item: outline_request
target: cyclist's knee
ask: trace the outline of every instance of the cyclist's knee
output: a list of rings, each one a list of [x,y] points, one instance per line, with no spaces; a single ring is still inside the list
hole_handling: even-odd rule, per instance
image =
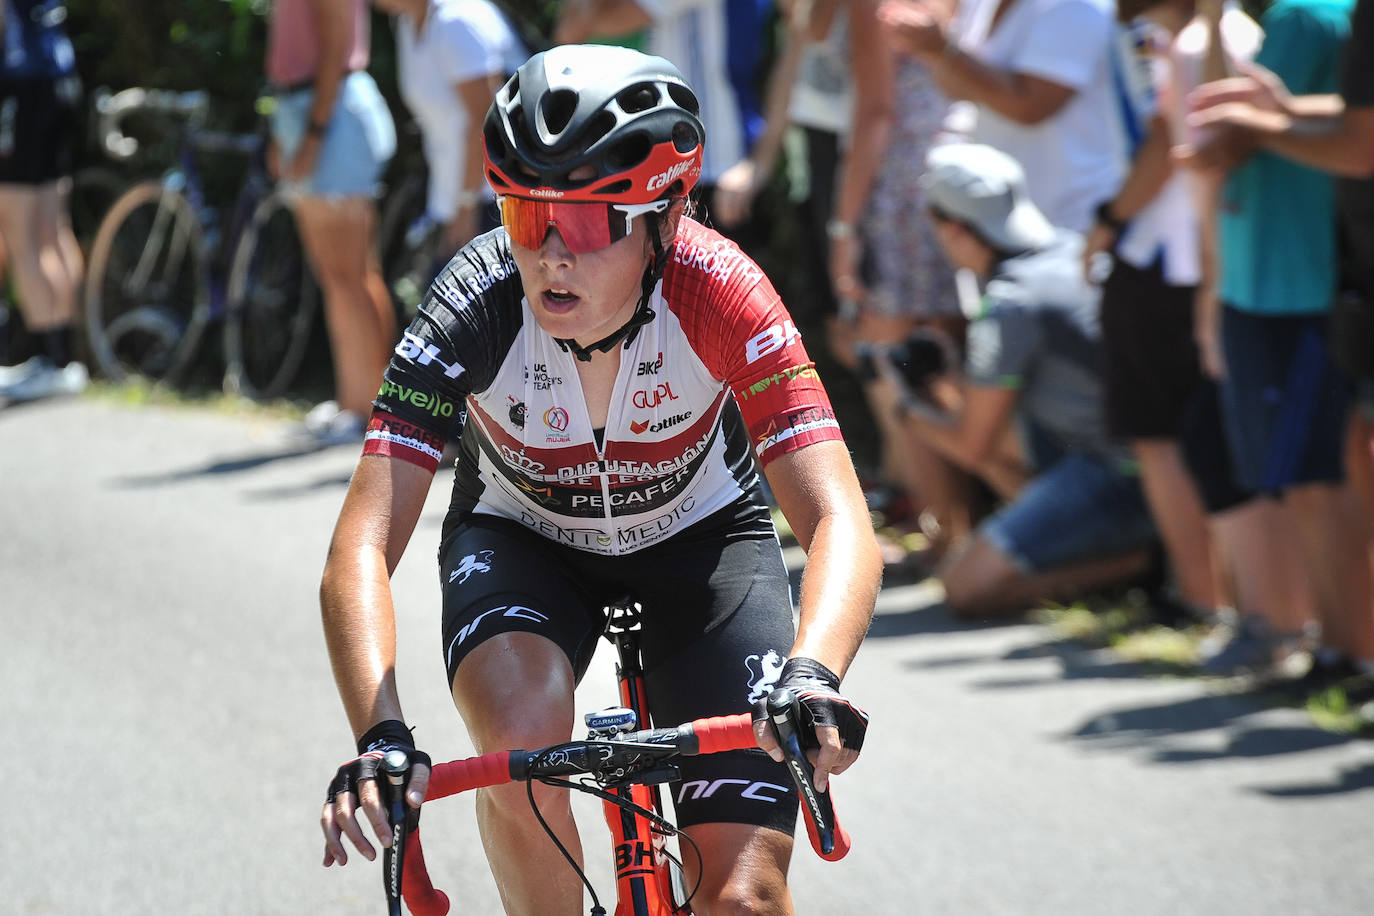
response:
[[[792,912],[785,876],[778,870],[771,868],[745,868],[734,869],[724,885],[708,888],[705,884],[693,900],[694,909],[706,916],[786,916]]]

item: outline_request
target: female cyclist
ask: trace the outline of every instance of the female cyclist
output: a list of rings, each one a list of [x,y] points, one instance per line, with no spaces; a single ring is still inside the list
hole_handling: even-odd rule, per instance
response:
[[[455,486],[440,545],[445,659],[453,698],[479,753],[569,740],[574,722],[573,694],[603,627],[602,606],[629,591],[646,609],[642,637],[652,716],[661,723],[745,711],[775,686],[807,686],[816,735],[816,784],[848,768],[858,756],[866,720],[837,690],[871,619],[882,567],[867,512],[827,396],[774,288],[737,246],[684,215],[686,197],[700,173],[703,137],[696,97],[669,62],[620,47],[562,46],[532,57],[498,93],[484,124],[485,176],[499,196],[503,225],[463,247],[436,281],[393,357],[370,419],[365,445],[334,534],[320,590],[325,631],[338,685],[361,755],[339,769],[322,815],[326,865],[346,862],[343,834],[370,860],[375,854],[356,817],[359,806],[380,836],[387,833],[368,754],[413,745],[394,684],[394,618],[388,581],[416,524],[446,442],[459,440]],[[797,809],[774,742],[760,722],[760,750],[706,756],[686,765],[674,790],[675,816],[704,854],[694,907],[705,913],[792,913],[786,878]],[[476,808],[484,846],[508,913],[578,913],[582,887],[530,812],[523,785],[482,792]],[[795,630],[789,581],[761,487],[759,467],[809,558]],[[538,805],[557,835],[580,857],[567,791],[535,786]],[[428,782],[427,757],[417,751],[408,800],[417,806]],[[775,682],[752,676],[748,664],[787,658]]]

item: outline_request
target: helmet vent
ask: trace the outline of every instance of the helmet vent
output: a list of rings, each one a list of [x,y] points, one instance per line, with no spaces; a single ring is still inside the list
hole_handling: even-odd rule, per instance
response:
[[[609,148],[606,153],[606,161],[613,169],[620,170],[632,168],[640,164],[650,155],[653,145],[651,138],[644,131],[637,131],[630,134]]]
[[[686,122],[680,121],[673,126],[672,137],[675,149],[680,153],[688,153],[698,148],[701,144],[701,140],[696,130]]]
[[[553,135],[561,133],[571,120],[578,104],[578,93],[572,90],[561,89],[548,92],[540,101],[540,114],[548,132]]]
[[[628,114],[634,114],[649,110],[657,106],[660,97],[653,84],[649,83],[640,83],[627,88],[617,95],[616,100],[623,111]]]
[[[669,95],[678,106],[687,110],[695,116],[700,116],[700,106],[695,94],[686,86],[669,81],[666,85]]]

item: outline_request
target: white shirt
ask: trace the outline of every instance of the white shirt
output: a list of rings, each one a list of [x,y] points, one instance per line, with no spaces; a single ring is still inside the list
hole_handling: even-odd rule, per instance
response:
[[[646,52],[666,59],[675,65],[698,97],[706,138],[701,181],[713,184],[722,172],[743,158],[746,154],[740,106],[729,77],[725,0],[635,0],[637,4],[651,19]]]
[[[1178,286],[1194,286],[1202,281],[1197,204],[1187,171],[1176,168],[1156,196],[1132,219],[1117,247],[1117,256],[1140,269],[1148,268],[1157,257],[1161,258],[1164,282]],[[1203,67],[1208,45],[1207,25],[1197,17],[1175,36],[1163,66],[1156,69],[1160,110],[1170,121],[1174,142],[1193,142],[1195,131],[1186,124],[1186,94],[1203,81]],[[1263,29],[1234,2],[1227,2],[1219,25],[1225,52],[1232,65],[1253,59],[1263,39]]]
[[[429,171],[427,213],[441,223],[451,220],[458,208],[469,132],[481,128],[471,124],[456,85],[495,74],[502,79],[526,60],[526,50],[498,8],[486,0],[431,0],[422,29],[417,33],[413,20],[407,16],[396,17],[395,30],[398,49],[398,82],[402,98],[421,127],[425,157]],[[476,190],[488,198],[492,195],[484,181]]]
[[[849,132],[853,103],[853,85],[850,73],[850,38],[847,15],[842,9],[836,15],[826,36],[820,40],[805,43],[801,51],[801,57],[789,104],[789,119],[792,123],[845,136]]]
[[[985,64],[1004,70],[1037,77],[1074,90],[1074,95],[1056,114],[1034,126],[1021,125],[979,104],[970,139],[998,148],[1017,159],[1025,170],[1031,198],[1054,225],[1085,233],[1091,226],[1096,206],[1115,195],[1125,174],[1128,154],[1113,89],[1109,50],[1115,25],[1114,0],[1015,0],[993,30],[990,26],[999,0],[963,0],[952,30],[959,48]]]

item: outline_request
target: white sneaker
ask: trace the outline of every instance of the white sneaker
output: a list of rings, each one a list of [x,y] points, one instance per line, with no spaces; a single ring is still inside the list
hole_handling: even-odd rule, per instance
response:
[[[366,418],[353,411],[341,410],[337,402],[331,400],[320,403],[310,410],[304,418],[303,424],[307,432],[316,443],[322,446],[346,445],[358,443],[363,440],[366,429]]]
[[[43,368],[52,366],[47,356],[34,356],[22,363],[10,366],[0,366],[0,389],[4,389],[19,382]]]
[[[23,402],[58,396],[69,396],[79,394],[89,385],[89,374],[83,363],[73,362],[59,369],[45,358],[35,357],[43,362],[22,378],[0,389],[0,395],[12,402]]]

